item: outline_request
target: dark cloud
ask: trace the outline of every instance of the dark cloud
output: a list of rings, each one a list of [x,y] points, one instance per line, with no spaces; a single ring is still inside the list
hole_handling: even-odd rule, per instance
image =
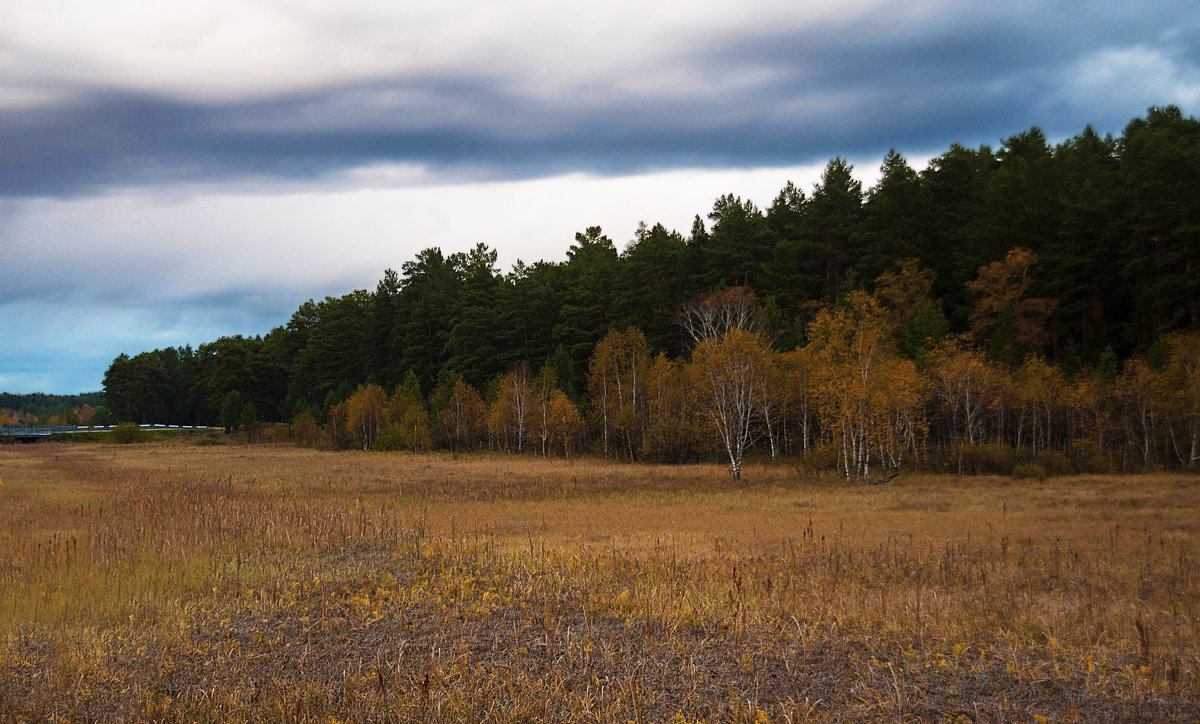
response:
[[[680,166],[752,166],[809,163],[836,155],[880,154],[890,146],[933,152],[953,142],[990,143],[1037,123],[1054,136],[1078,132],[1087,122],[1113,132],[1144,109],[1070,98],[1063,89],[1075,67],[1103,48],[1148,47],[1196,72],[1194,36],[1200,14],[1191,4],[1165,3],[1151,13],[1140,7],[1076,6],[1010,8],[1003,14],[938,13],[906,22],[887,17],[848,20],[729,38],[676,59],[695,83],[631,91],[612,78],[553,92],[534,92],[512,79],[477,70],[380,81],[254,101],[201,103],[97,88],[54,106],[0,114],[0,194],[14,196],[81,194],[113,186],[256,179],[311,180],[368,163],[404,162],[427,166],[436,177],[518,178],[580,170],[604,173],[625,173]]]
[[[803,134],[780,127],[770,129],[794,154],[802,154],[824,141],[832,152],[850,155],[875,152],[896,144],[933,152],[954,142],[991,143],[1036,124],[1055,135],[1077,134],[1088,122],[1114,132],[1145,107],[1110,107],[1100,95],[1083,104],[1066,95],[1071,77],[1095,54],[1104,50],[1147,46],[1180,59],[1194,50],[1194,34],[1178,33],[1179,28],[1200,25],[1200,13],[1192,4],[1174,3],[1151,14],[1138,7],[1094,9],[1095,3],[1027,13],[1016,3],[1001,16],[960,14],[930,18],[919,28],[889,25],[893,19],[808,27],[800,32],[764,33],[753,42],[733,41],[700,56],[706,72],[756,68],[774,71],[777,80],[758,89],[749,100],[749,108],[769,108],[787,99],[820,101],[830,95],[840,98],[816,109]],[[1160,98],[1156,103],[1179,103],[1178,98]]]

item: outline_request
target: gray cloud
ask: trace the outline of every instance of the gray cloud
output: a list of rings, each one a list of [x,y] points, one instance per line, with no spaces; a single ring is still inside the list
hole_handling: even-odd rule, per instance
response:
[[[227,101],[182,100],[164,95],[96,87],[51,105],[11,110],[0,117],[0,193],[12,196],[78,194],[121,185],[207,182],[312,180],[367,164],[401,162],[426,166],[435,177],[522,178],[579,170],[615,174],[681,166],[752,166],[808,163],[835,155],[881,153],[892,145],[932,151],[954,142],[990,142],[1038,123],[1053,135],[1077,132],[1087,122],[1112,131],[1145,108],[1112,107],[1101,94],[1086,100],[1064,94],[1074,72],[1097,50],[1152,43],[1184,71],[1195,74],[1194,34],[1200,14],[1191,4],[1165,3],[1153,13],[1110,5],[1079,11],[1010,8],[1002,17],[945,10],[906,20],[887,13],[873,19],[835,18],[791,29],[744,31],[658,61],[640,87],[627,75],[558,79],[549,93],[526,80],[477,66],[411,74],[271,96]],[[1163,97],[1160,103],[1185,102],[1190,98]]]

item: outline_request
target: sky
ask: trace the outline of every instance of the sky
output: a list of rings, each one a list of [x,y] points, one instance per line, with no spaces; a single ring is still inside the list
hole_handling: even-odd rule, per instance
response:
[[[500,263],[563,259],[576,231],[598,224],[621,247],[643,220],[687,233],[694,215],[706,215],[718,195],[731,192],[766,207],[788,180],[810,191],[830,157],[846,157],[869,188],[888,149],[896,147],[916,168],[954,143],[993,145],[1036,124],[1054,141],[1092,127],[1113,135],[1150,106],[1177,105],[1189,116],[1200,111],[1200,9],[1194,0],[1150,2],[890,2],[763,0],[570,3],[535,0],[339,0],[209,0],[203,3],[164,3],[159,0],[0,0],[0,391],[74,393],[100,389],[104,372],[115,355],[270,331],[306,300],[368,287],[428,246],[452,253],[483,242],[499,251]]]

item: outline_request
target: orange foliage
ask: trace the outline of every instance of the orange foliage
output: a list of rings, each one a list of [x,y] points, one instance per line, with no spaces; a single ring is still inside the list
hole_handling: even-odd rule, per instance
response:
[[[522,361],[505,376],[498,387],[495,398],[488,411],[487,422],[488,429],[495,444],[503,450],[519,453],[523,452],[526,438],[533,418],[532,381],[530,375],[528,361]]]
[[[910,361],[898,359],[884,312],[876,300],[863,292],[851,292],[844,306],[820,312],[810,325],[808,330],[815,378],[814,399],[823,430],[840,445],[839,468],[848,481],[869,478],[872,459],[898,468],[905,449],[914,448],[920,431],[925,388]]]
[[[972,444],[982,441],[984,425],[987,413],[997,407],[1002,375],[979,351],[970,347],[960,338],[947,340],[934,349],[927,358],[927,367],[934,395],[941,402],[951,433]]]
[[[454,451],[475,448],[484,431],[486,420],[486,408],[481,396],[475,388],[459,379],[455,384],[449,400],[438,416],[445,437]]]
[[[930,300],[930,293],[935,277],[934,272],[921,267],[918,260],[914,258],[902,258],[897,260],[894,266],[881,274],[876,280],[875,297],[884,311],[889,326],[896,327]]]
[[[291,426],[291,437],[298,444],[310,447],[315,446],[317,442],[319,430],[315,419],[310,412],[305,411],[297,415],[293,420]]]
[[[585,428],[583,419],[578,409],[570,399],[560,389],[553,389],[550,394],[547,405],[548,411],[548,427],[551,446],[560,446],[564,456],[569,457],[571,449],[575,447]]]
[[[355,446],[365,450],[370,450],[386,421],[385,408],[385,397],[383,389],[379,385],[370,384],[360,386],[346,403],[346,424],[350,438]]]
[[[970,326],[978,342],[985,341],[1005,313],[1011,315],[1015,340],[1029,351],[1041,350],[1049,341],[1048,320],[1055,307],[1055,300],[1040,298],[1026,298],[1037,262],[1037,256],[1027,248],[1015,247],[1009,251],[1004,259],[981,268],[975,281],[968,282],[967,287],[980,298],[970,315]]]
[[[679,462],[689,458],[701,435],[689,399],[691,385],[687,366],[684,362],[671,359],[661,353],[648,367],[646,387],[646,428],[642,441],[642,456],[648,459],[664,462]]]
[[[770,352],[765,340],[758,334],[736,329],[719,338],[701,341],[693,356],[696,384],[696,405],[708,420],[728,455],[731,475],[736,480],[740,479],[744,454],[755,433],[753,423],[761,413],[764,398],[759,380],[770,360]]]
[[[630,458],[636,458],[645,425],[645,389],[647,370],[650,361],[649,348],[641,331],[631,327],[622,332],[611,330],[596,347],[589,364],[588,385],[592,408],[601,426],[603,449],[606,456],[610,453],[610,443],[616,441]]]

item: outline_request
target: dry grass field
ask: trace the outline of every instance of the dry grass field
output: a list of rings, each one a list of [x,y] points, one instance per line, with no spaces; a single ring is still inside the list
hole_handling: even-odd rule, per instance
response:
[[[788,466],[749,466],[743,484],[732,486],[721,466],[656,467],[587,460],[331,453],[271,446],[195,446],[172,442],[138,446],[48,444],[0,447],[0,720],[664,722],[1200,720],[1200,479],[1174,474],[1137,477],[1077,477],[1018,483],[1006,479],[903,476],[885,487],[860,487],[801,475]]]

